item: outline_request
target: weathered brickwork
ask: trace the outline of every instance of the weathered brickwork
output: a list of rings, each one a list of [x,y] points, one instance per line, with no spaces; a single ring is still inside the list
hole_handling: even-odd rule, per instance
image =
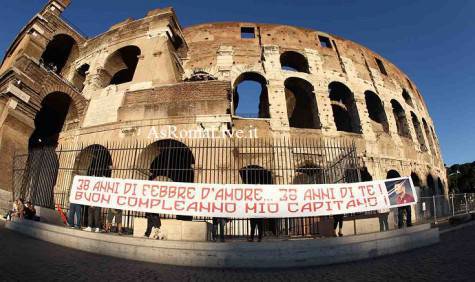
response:
[[[56,140],[59,145],[71,142],[130,141],[147,137],[123,133],[146,130],[152,126],[176,125],[186,129],[203,128],[258,129],[261,137],[320,137],[354,141],[364,165],[375,180],[386,178],[388,171],[395,170],[401,175],[412,175],[420,179],[419,186],[431,186],[427,194],[447,193],[445,171],[433,121],[415,83],[393,64],[369,49],[356,43],[328,33],[291,26],[240,22],[203,24],[182,29],[172,8],[157,9],[149,12],[141,19],[128,19],[113,26],[108,31],[89,39],[80,34],[61,18],[61,13],[69,4],[68,0],[50,0],[19,34],[8,51],[0,69],[1,110],[9,118],[2,121],[0,152],[2,156],[2,168],[11,165],[13,151],[25,151],[32,146],[31,134],[41,126],[33,121],[42,109],[59,105],[46,105],[48,95],[62,93],[70,100],[64,124]],[[256,116],[244,117],[236,113],[240,97],[236,87],[242,82],[248,80],[260,83],[261,91]],[[0,184],[0,189],[11,190],[11,184],[5,177]],[[436,185],[427,184],[430,177]],[[17,102],[16,108],[7,106]],[[11,119],[19,120],[13,126]]]

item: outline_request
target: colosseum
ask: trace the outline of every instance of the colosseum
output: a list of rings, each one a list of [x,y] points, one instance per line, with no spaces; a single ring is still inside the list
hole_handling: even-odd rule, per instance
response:
[[[0,185],[3,194],[13,193],[34,199],[36,205],[51,207],[59,203],[66,210],[72,175],[82,174],[149,179],[168,179],[185,182],[249,183],[319,183],[381,179],[410,175],[421,196],[447,195],[447,180],[438,140],[426,105],[415,83],[392,63],[362,45],[329,33],[292,26],[243,22],[208,23],[182,28],[173,8],[150,10],[142,19],[128,19],[112,26],[104,33],[88,38],[60,16],[71,0],[51,0],[20,31],[7,51],[0,68],[0,134],[1,166]],[[162,135],[163,132],[203,132],[206,138]],[[209,138],[214,132],[226,132],[221,138]],[[252,86],[250,91],[241,90],[246,83]]]

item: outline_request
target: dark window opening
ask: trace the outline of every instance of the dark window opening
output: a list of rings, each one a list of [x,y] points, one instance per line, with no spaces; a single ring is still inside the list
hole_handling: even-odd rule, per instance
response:
[[[421,184],[419,176],[414,172],[411,173],[411,178],[414,186],[417,187],[421,187]]]
[[[71,98],[66,94],[59,92],[48,94],[42,101],[40,111],[36,114],[34,122],[35,126],[35,129],[29,139],[29,148],[53,147],[57,146],[59,135],[62,130],[69,112],[70,118],[74,118],[75,110],[70,111],[71,103]]]
[[[234,84],[235,85],[233,98],[234,110],[235,115],[243,117],[256,118],[270,118],[267,82],[265,78],[257,73],[251,72],[247,72],[240,75],[236,80]]]
[[[313,86],[308,82],[302,79],[293,77],[287,79],[284,84],[285,86],[285,92],[287,111],[290,127],[299,128],[310,128],[317,129],[321,128],[318,112],[317,104]]]
[[[182,182],[194,182],[194,173],[193,169],[194,159],[192,152],[186,145],[178,141],[169,139],[167,140],[161,140],[151,145],[154,146],[157,151],[157,155],[151,162],[149,170],[149,180],[154,180],[158,178],[162,179],[167,179],[167,181]]]
[[[191,149],[182,142],[170,139],[165,139],[153,143],[146,147],[139,156],[137,163],[138,172],[142,174],[142,178],[150,180],[173,182],[182,182],[189,183],[194,182],[194,168],[195,160]],[[186,220],[191,221],[194,217],[188,216],[177,215],[175,219],[182,220]]]
[[[253,27],[241,27],[241,38],[244,39],[251,39],[255,38],[255,28]]]
[[[384,132],[389,133],[389,128],[385,111],[382,102],[378,96],[374,93],[370,91],[365,91],[365,100],[370,120],[371,118],[373,130],[376,132]]]
[[[63,69],[66,65],[70,56],[71,52],[75,46],[77,47],[75,40],[71,37],[64,34],[60,34],[55,36],[48,44],[46,48],[41,57],[40,62],[48,69],[58,74],[60,74]]]
[[[296,174],[294,178],[292,183],[295,184],[321,184],[325,183],[325,174],[323,168],[320,167],[312,164],[308,164],[301,167],[296,170]]]
[[[76,159],[75,168],[75,174],[82,175],[102,177],[111,177],[112,173],[112,159],[109,151],[104,146],[100,145],[94,144],[83,149],[80,153]]]
[[[412,107],[414,107],[414,105],[412,99],[410,95],[407,91],[408,90],[403,89],[402,96],[406,103],[407,104]]]
[[[420,145],[420,147],[422,151],[427,151],[427,148],[425,143],[423,134],[420,123],[416,115],[412,112],[411,111],[411,116],[413,125],[416,133],[417,139]]]
[[[72,80],[73,85],[80,91],[82,91],[85,85],[84,85],[90,66],[87,64],[83,64],[80,68],[76,69],[74,76]]]
[[[319,35],[318,37],[321,47],[328,48],[330,48],[331,50],[332,46],[330,40],[328,37]]]
[[[243,183],[248,184],[272,184],[273,182],[272,176],[272,172],[262,167],[255,165],[250,165],[239,169],[239,173]],[[272,232],[273,236],[278,234],[278,227],[276,219],[257,219],[259,220],[263,220],[264,230],[264,234],[268,232]]]
[[[373,179],[372,175],[369,172],[367,168],[368,167],[362,167],[364,168],[360,169],[361,181],[365,182],[368,181],[372,181]]]
[[[306,57],[301,54],[297,52],[292,51],[288,51],[283,53],[282,53],[280,57],[281,68],[284,70],[294,71],[299,72],[309,73],[309,66]]]
[[[401,105],[395,100],[391,100],[391,103],[392,107],[398,134],[403,137],[408,138],[410,138],[410,133],[406,116],[405,112]]]
[[[107,58],[105,66],[106,75],[111,76],[107,82],[107,77],[104,78],[104,86],[111,85],[117,85],[129,82],[133,80],[134,75],[138,62],[141,52],[139,48],[135,46],[126,46],[116,51]]]
[[[423,117],[422,120],[422,121],[424,129],[425,134],[429,143],[429,147],[430,149],[432,154],[435,155],[434,141],[433,140],[431,136],[431,133],[427,124],[427,123]]]
[[[375,59],[375,60],[381,73],[384,75],[388,75],[383,62],[380,59],[376,58]]]
[[[437,179],[437,187],[438,185],[437,193],[438,195],[443,194],[445,189],[441,179],[440,178],[439,176]]]
[[[329,95],[333,112],[334,120],[337,130],[341,131],[357,133],[361,133],[361,126],[359,116],[357,110],[356,104],[354,100],[353,94],[347,86],[342,83],[338,82],[333,82],[329,84]]]
[[[427,186],[429,189],[429,194],[430,196],[437,195],[436,187],[435,186],[435,182],[433,176],[430,174],[428,174],[426,179],[427,185]]]
[[[386,179],[397,178],[401,177],[400,173],[398,171],[394,170],[389,170],[387,173]]]

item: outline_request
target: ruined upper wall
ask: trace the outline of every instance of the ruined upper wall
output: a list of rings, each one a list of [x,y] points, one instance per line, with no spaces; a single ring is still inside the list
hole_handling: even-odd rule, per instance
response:
[[[382,76],[384,87],[393,90],[400,88],[405,89],[426,108],[425,104],[414,83],[400,70],[393,64],[378,54],[359,44],[328,33],[286,25],[264,24],[241,22],[209,23],[188,27],[183,29],[184,36],[189,47],[186,68],[197,69],[208,69],[216,64],[216,56],[221,46],[233,46],[233,64],[237,65],[241,64],[250,65],[262,64],[262,45],[278,46],[281,53],[289,50],[302,52],[306,49],[316,50],[323,59],[323,65],[324,71],[342,73],[346,73],[343,60],[346,58],[351,59],[356,69],[358,78],[365,80],[371,80],[371,74],[368,68],[379,69],[375,58],[381,59],[388,74]],[[255,31],[255,38],[241,38],[241,27],[252,27]],[[327,48],[321,45],[318,36],[323,36],[329,38],[333,48]]]

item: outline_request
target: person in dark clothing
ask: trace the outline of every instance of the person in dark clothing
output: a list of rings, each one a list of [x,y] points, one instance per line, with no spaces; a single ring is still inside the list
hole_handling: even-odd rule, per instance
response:
[[[254,218],[250,219],[251,228],[251,232],[250,237],[248,240],[249,242],[253,242],[256,229],[257,227],[258,237],[258,242],[261,242],[262,238],[263,231],[264,227],[264,219],[260,218]]]
[[[73,203],[70,203],[70,206],[68,216],[68,223],[69,227],[81,228],[81,219],[82,205]],[[76,222],[75,224],[75,220],[76,218]]]
[[[100,232],[101,228],[101,207],[97,207],[89,206],[88,211],[88,227],[85,229],[83,230],[87,231],[91,231]]]
[[[338,226],[339,228],[338,236],[343,236],[342,232],[343,222],[344,215],[343,214],[333,215],[334,222],[333,227],[333,234],[336,238],[337,235],[336,230]]]
[[[161,224],[161,222],[159,214],[150,213],[146,213],[147,223],[147,227],[144,236],[149,238],[153,227],[158,228],[160,228]]]
[[[404,213],[406,217],[406,226],[408,227],[412,226],[411,217],[411,206],[409,205],[407,206],[398,207],[398,228],[403,228],[404,226]]]
[[[34,220],[36,215],[36,210],[32,204],[31,200],[30,202],[29,200],[26,204],[24,211],[24,217],[25,219]]]
[[[212,240],[215,241],[217,240],[217,229],[219,224],[219,231],[220,241],[223,242],[225,241],[224,232],[224,228],[226,223],[226,219],[224,218],[220,218],[214,217],[212,220],[213,225],[212,228]]]

